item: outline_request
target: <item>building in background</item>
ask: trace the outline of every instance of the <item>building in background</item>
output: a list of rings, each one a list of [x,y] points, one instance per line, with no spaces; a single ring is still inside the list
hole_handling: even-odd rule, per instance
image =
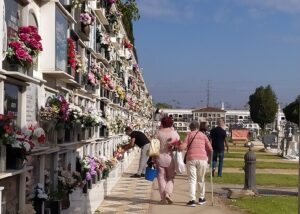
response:
[[[185,132],[189,131],[189,124],[193,119],[192,109],[161,109],[161,114],[164,116],[169,116],[173,118],[174,124],[175,127],[178,132]]]
[[[206,107],[204,108],[196,109],[192,111],[193,115],[193,119],[199,121],[199,122],[206,121],[208,124],[208,126],[210,129],[216,126],[217,124],[217,120],[219,119],[223,119],[225,122],[225,117],[226,111],[222,109],[213,107]]]

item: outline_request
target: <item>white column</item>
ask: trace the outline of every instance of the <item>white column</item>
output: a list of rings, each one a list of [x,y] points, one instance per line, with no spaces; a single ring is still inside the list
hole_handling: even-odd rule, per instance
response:
[[[26,86],[23,86],[21,91],[18,96],[20,98],[17,100],[20,100],[20,104],[18,106],[18,112],[21,114],[19,114],[17,119],[17,123],[22,129],[26,124]]]
[[[26,177],[25,172],[24,172],[19,175],[19,186],[20,184],[19,189],[19,212],[22,213],[22,211],[23,211],[25,207],[26,197]]]
[[[44,187],[45,180],[44,182],[45,175],[44,171],[45,165],[45,155],[41,155],[40,157],[39,155],[39,183],[41,183]]]
[[[2,213],[2,205],[1,207],[2,201],[2,192],[4,188],[5,187],[0,187],[0,214]]]

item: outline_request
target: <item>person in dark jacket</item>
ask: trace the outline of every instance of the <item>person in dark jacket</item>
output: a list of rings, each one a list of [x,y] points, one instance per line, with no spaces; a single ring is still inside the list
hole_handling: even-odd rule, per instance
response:
[[[215,171],[218,159],[219,159],[218,168],[218,177],[220,177],[222,176],[222,172],[224,155],[225,146],[226,144],[227,151],[228,153],[228,145],[226,141],[226,132],[224,128],[225,126],[223,119],[218,119],[217,122],[217,127],[213,128],[210,132],[211,139],[212,143],[213,151],[212,173],[213,177],[215,175]]]
[[[140,131],[133,131],[130,127],[126,127],[125,129],[125,133],[129,136],[131,137],[130,143],[123,146],[123,150],[127,150],[135,146],[135,145],[141,148],[141,153],[139,163],[139,167],[137,173],[129,177],[136,177],[134,178],[144,177],[145,175],[145,171],[147,164],[148,157],[147,154],[148,149],[149,151],[150,141],[144,133]]]

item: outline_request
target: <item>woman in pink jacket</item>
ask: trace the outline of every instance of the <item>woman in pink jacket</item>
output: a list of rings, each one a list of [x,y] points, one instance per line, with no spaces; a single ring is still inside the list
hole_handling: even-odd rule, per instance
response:
[[[206,203],[205,194],[205,175],[206,171],[212,152],[212,148],[210,143],[207,137],[203,132],[199,131],[199,123],[196,121],[191,122],[189,127],[191,131],[186,137],[184,141],[180,146],[181,150],[187,149],[187,162],[186,162],[188,178],[189,188],[189,195],[190,199],[186,206],[195,207],[196,203],[196,184],[198,184],[199,195],[198,204],[202,205],[202,204]]]
[[[179,141],[180,138],[177,132],[173,129],[172,124],[173,126],[173,121],[171,117],[165,117],[161,119],[161,127],[157,133],[157,137],[160,142],[160,152],[159,156],[155,158],[155,160],[158,170],[158,185],[162,203],[168,202],[169,204],[173,203],[171,199],[171,195],[173,191],[174,184],[175,170],[175,165],[174,160],[172,154],[172,142]]]

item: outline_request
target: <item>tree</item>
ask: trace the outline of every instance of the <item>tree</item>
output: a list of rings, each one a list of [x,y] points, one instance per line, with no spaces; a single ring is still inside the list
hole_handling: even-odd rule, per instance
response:
[[[296,101],[294,101],[289,104],[284,108],[283,107],[283,112],[285,115],[286,120],[294,123],[298,125],[299,125],[299,111],[300,95],[294,100]]]
[[[165,103],[159,103],[159,102],[155,104],[155,107],[161,109],[172,109],[173,108],[172,105]]]
[[[277,98],[275,94],[270,85],[266,86],[268,87],[259,86],[261,87],[256,88],[255,93],[249,96],[249,102],[248,102],[250,109],[250,116],[253,121],[254,122],[258,124],[263,131],[264,132],[266,124],[273,122],[274,122],[276,114],[278,110],[278,107]]]

